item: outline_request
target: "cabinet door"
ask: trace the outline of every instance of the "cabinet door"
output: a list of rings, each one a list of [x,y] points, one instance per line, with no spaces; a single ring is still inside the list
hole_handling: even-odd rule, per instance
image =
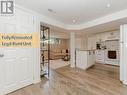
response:
[[[93,65],[95,64],[95,59],[94,52],[93,51],[89,51],[87,55],[88,56],[88,60],[87,67],[88,68]]]
[[[81,44],[82,40],[81,38],[76,38],[76,40],[74,41],[76,41],[75,45],[76,49],[82,49],[82,42]]]
[[[93,37],[93,44],[92,44],[94,51],[96,48],[96,37],[97,36]]]
[[[88,50],[92,49],[91,48],[91,38],[89,36],[88,41]]]
[[[96,42],[100,42],[102,39],[101,40],[101,36],[102,35],[98,34],[96,36]]]
[[[76,51],[76,67],[86,70],[87,66],[88,59],[87,56],[87,52],[85,51]]]
[[[106,41],[107,40],[120,39],[120,32],[118,31],[114,31],[106,33],[105,32],[106,37]]]
[[[88,40],[88,49],[91,50],[96,49],[96,38],[94,37],[89,37]]]
[[[105,56],[104,55],[104,51],[102,50],[97,50],[95,54],[95,58],[96,62],[103,63],[104,63]]]

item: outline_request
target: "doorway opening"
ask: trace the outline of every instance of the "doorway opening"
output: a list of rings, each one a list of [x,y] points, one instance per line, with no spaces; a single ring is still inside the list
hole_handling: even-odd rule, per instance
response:
[[[69,33],[65,32],[64,32],[60,29],[59,29],[56,27],[42,23],[40,25],[41,29],[40,27],[40,64],[41,72],[40,70],[41,77],[45,77],[49,79],[50,74],[52,70],[55,70],[62,67],[67,66],[70,64],[70,54],[69,37]]]

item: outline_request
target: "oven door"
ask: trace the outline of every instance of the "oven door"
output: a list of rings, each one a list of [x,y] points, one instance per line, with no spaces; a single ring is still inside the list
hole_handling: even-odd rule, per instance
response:
[[[117,55],[116,51],[108,51],[108,59],[115,59],[113,60],[117,59]]]
[[[105,63],[108,64],[115,65],[119,65],[119,51],[115,50],[106,50],[105,56],[106,58],[105,59]]]

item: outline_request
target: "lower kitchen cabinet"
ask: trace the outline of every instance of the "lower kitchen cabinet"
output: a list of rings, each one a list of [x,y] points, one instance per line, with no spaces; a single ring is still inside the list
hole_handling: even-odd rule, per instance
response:
[[[77,50],[76,53],[76,67],[80,68],[84,70],[85,70],[90,67],[94,65],[95,64],[94,51],[92,50]]]
[[[105,63],[105,50],[96,50],[95,53],[95,59],[96,63]]]

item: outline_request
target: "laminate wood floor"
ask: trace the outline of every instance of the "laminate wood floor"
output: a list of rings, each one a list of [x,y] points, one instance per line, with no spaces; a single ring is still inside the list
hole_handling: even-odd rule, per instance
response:
[[[127,86],[121,84],[119,80],[119,67],[107,65],[100,64],[96,64],[96,65],[86,71],[76,68],[76,69],[68,67],[70,66],[63,67],[53,71],[51,71],[50,80],[48,80],[45,78],[42,79],[41,83],[29,86],[15,92],[8,94],[9,95],[127,95]]]

